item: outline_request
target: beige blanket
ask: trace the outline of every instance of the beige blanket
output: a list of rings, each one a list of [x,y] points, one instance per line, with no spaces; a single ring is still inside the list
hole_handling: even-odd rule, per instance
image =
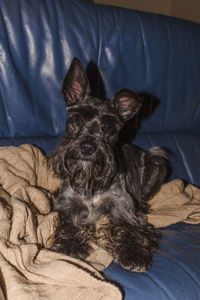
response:
[[[98,247],[85,262],[63,255],[54,253],[46,249],[51,245],[57,214],[51,211],[50,201],[54,201],[53,193],[59,186],[60,182],[47,167],[44,156],[38,148],[28,145],[23,145],[19,147],[0,147],[0,263],[1,277],[0,281],[4,292],[8,300],[29,300],[42,299],[49,300],[71,300],[122,299],[122,295],[116,286],[106,281],[98,270],[103,270],[113,260],[107,253]],[[158,227],[166,226],[181,221],[200,223],[200,190],[190,185],[185,188],[181,180],[175,180],[170,183],[164,185],[159,193],[150,201],[151,213],[147,216],[149,221]]]
[[[147,217],[149,222],[156,227],[163,227],[180,222],[184,222],[192,224],[196,224],[200,223],[200,189],[190,184],[185,186],[183,181],[179,179],[176,179],[168,183],[164,184],[160,190],[149,202],[151,210]]]

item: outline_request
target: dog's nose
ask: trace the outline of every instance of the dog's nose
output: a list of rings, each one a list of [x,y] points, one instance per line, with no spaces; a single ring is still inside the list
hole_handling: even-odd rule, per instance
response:
[[[95,152],[97,147],[95,143],[91,142],[82,142],[80,145],[80,149],[82,154],[85,155],[91,155]]]

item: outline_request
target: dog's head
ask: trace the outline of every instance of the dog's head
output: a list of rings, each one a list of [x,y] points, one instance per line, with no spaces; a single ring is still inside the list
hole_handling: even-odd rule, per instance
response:
[[[65,171],[70,172],[79,166],[90,166],[92,172],[101,177],[106,175],[104,171],[108,169],[113,173],[116,168],[115,157],[115,147],[118,141],[119,133],[126,121],[132,118],[141,109],[143,100],[134,92],[126,89],[118,91],[112,98],[111,102],[90,96],[90,88],[87,76],[80,61],[76,58],[74,58],[63,81],[62,88],[62,92],[68,113],[68,119],[66,125],[66,137],[58,151],[58,156],[62,155],[62,160],[61,164],[57,163],[56,172],[60,174],[62,169],[62,177]]]
[[[78,147],[76,157],[83,160],[92,160],[96,155],[100,146],[105,144],[108,147],[114,148],[117,141],[119,133],[125,122],[134,116],[140,109],[142,105],[142,99],[135,93],[129,90],[122,90],[118,92],[112,97],[111,101],[107,101],[90,96],[90,89],[87,77],[82,65],[78,59],[74,57],[67,74],[64,79],[62,87],[62,92],[68,112],[68,119],[66,129],[66,136],[69,138],[74,140]]]

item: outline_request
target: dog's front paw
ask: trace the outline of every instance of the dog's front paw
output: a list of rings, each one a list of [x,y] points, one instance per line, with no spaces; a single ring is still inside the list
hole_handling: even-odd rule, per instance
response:
[[[92,246],[88,243],[90,242],[83,242],[83,240],[77,239],[73,239],[68,241],[68,249],[66,249],[65,253],[69,256],[83,260],[84,260],[90,255],[93,250]]]
[[[112,254],[115,261],[119,263],[123,267],[131,271],[138,272],[145,272],[151,267],[153,258],[153,254],[158,248],[159,243],[158,243],[160,236],[159,232],[152,227],[147,225],[147,226],[136,227],[129,224],[124,225],[126,226],[115,226],[112,230]]]
[[[133,247],[134,246],[130,247],[130,245],[126,246],[120,245],[115,250],[113,254],[114,258],[114,260],[118,263],[124,268],[133,272],[144,272],[148,271],[152,264],[152,252],[147,249],[141,249]]]
[[[63,241],[56,239],[55,240],[53,244],[50,249],[50,250],[55,252],[64,254],[69,256],[83,260],[87,258],[91,253],[93,249],[88,243],[81,243],[83,242],[78,240],[72,239],[74,240],[70,239]]]
[[[94,237],[93,231],[89,228],[78,228],[71,224],[65,224],[65,226],[58,227],[56,230],[53,243],[50,249],[51,250],[58,253],[62,253],[72,257],[84,260],[86,258],[90,255],[94,248],[90,245],[94,242]]]

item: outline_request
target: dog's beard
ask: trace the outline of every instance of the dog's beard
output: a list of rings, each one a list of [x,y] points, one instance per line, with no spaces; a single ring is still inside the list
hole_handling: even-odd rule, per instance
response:
[[[91,195],[96,191],[100,190],[103,191],[107,189],[110,185],[117,171],[117,167],[115,159],[115,154],[112,148],[107,144],[102,142],[98,145],[98,149],[92,155],[84,157],[81,153],[79,144],[77,140],[73,140],[65,138],[57,150],[48,157],[48,161],[50,165],[52,165],[55,172],[60,178],[68,182],[73,188],[81,193],[85,193],[86,194],[91,193]]]

